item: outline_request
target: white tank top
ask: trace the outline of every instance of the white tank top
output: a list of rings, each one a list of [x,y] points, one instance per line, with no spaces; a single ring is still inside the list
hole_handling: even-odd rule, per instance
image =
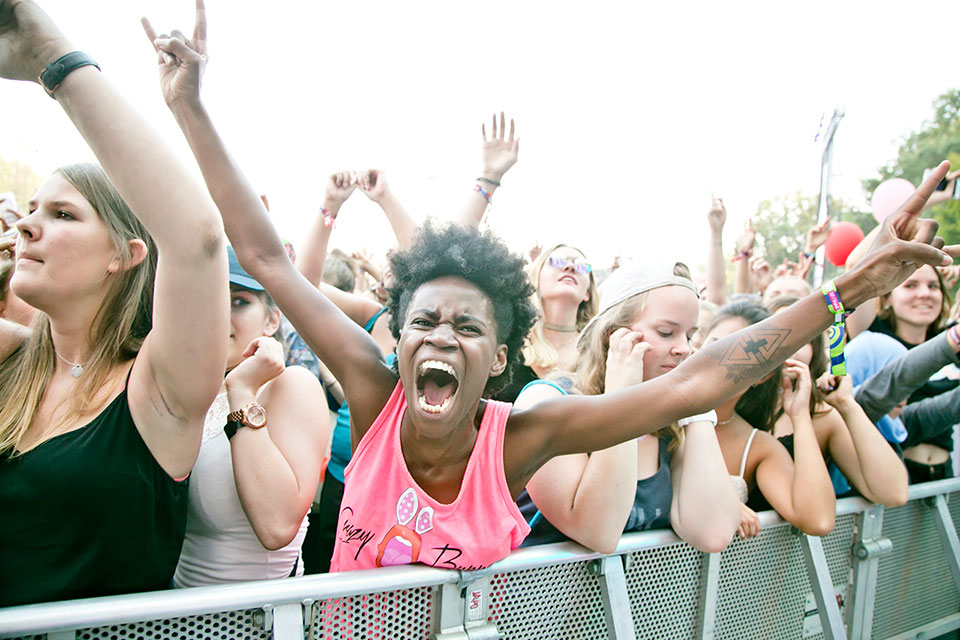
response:
[[[741,502],[745,504],[748,500],[749,492],[747,483],[744,478],[745,467],[752,442],[758,430],[753,428],[750,434],[742,455],[738,475],[730,475],[731,482],[733,483],[736,491]]]
[[[175,587],[191,587],[238,581],[246,581],[288,577],[296,569],[295,575],[302,575],[303,567],[299,559],[300,551],[307,529],[307,517],[303,519],[297,534],[289,545],[276,551],[269,551],[261,545],[242,509],[235,482],[229,442],[223,430],[229,410],[226,394],[221,392],[211,406],[206,417],[200,453],[189,478],[189,496],[186,535],[174,578]]]

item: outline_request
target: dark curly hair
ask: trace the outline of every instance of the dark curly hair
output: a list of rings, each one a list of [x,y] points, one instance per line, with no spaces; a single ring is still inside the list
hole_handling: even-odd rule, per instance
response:
[[[392,253],[390,260],[394,281],[389,293],[390,330],[399,341],[400,331],[407,307],[415,291],[426,282],[446,276],[460,277],[474,284],[486,294],[491,302],[499,342],[507,346],[507,366],[503,374],[488,379],[483,395],[488,397],[508,385],[514,370],[521,360],[521,347],[536,318],[536,312],[529,300],[535,290],[527,278],[524,257],[511,252],[501,239],[489,230],[482,233],[475,228],[451,224],[439,226],[429,221],[422,227],[410,250]]]

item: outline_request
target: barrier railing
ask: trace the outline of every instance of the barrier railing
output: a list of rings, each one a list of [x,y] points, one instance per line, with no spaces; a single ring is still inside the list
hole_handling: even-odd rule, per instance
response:
[[[955,524],[960,517],[960,498],[949,500],[950,494],[960,492],[960,478],[912,486],[908,504],[891,510],[857,499],[838,500],[835,531],[820,539],[800,534],[772,512],[759,514],[764,529],[756,539],[735,542],[721,554],[701,554],[666,529],[625,535],[613,555],[599,555],[570,542],[519,550],[488,569],[470,574],[415,566],[52,603],[0,609],[0,637],[37,637],[55,640],[213,639],[286,640],[307,638],[417,640],[608,638],[787,638],[808,639],[875,638],[887,640],[933,638],[960,627],[960,545]]]

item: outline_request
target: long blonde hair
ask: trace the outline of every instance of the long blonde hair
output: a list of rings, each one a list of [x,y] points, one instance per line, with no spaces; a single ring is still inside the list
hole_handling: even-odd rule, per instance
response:
[[[580,336],[577,346],[578,354],[576,369],[576,387],[579,392],[586,395],[599,395],[605,392],[606,363],[611,334],[620,328],[632,326],[637,318],[642,312],[651,291],[647,290],[636,294],[606,309]],[[683,441],[683,431],[676,422],[657,431],[657,437],[670,437],[670,451],[676,450]],[[691,280],[689,268],[679,261],[674,267],[673,275]]]
[[[538,318],[528,335],[522,351],[526,366],[550,370],[558,366],[559,354],[557,350],[544,334],[544,313],[539,288],[540,277],[542,269],[550,255],[559,248],[564,247],[574,249],[583,255],[582,251],[571,245],[557,244],[539,254],[529,268],[529,277],[536,289],[530,300],[538,313]],[[582,330],[598,310],[599,296],[595,282],[593,271],[590,271],[588,281],[589,299],[581,302],[578,307],[576,326],[578,332]]]
[[[110,286],[88,331],[88,344],[93,348],[84,365],[84,372],[73,391],[67,412],[54,429],[104,403],[105,383],[118,365],[135,357],[152,325],[153,284],[156,271],[157,251],[152,238],[122,199],[99,164],[76,164],[62,167],[55,172],[67,180],[83,195],[100,217],[121,260],[121,269],[111,277]],[[56,366],[49,316],[38,310],[31,325],[31,337],[5,360],[0,368],[0,455],[14,454],[36,414]],[[132,239],[141,239],[147,245],[147,257],[134,266],[129,244]]]

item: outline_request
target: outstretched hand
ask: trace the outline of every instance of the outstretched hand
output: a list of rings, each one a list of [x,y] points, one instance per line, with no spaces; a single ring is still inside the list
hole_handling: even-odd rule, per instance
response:
[[[73,49],[70,43],[56,25],[39,6],[30,0],[0,0],[0,77],[15,80],[38,82],[38,77],[47,65]]]
[[[514,120],[510,119],[510,127],[509,136],[506,136],[505,114],[501,112],[500,116],[499,131],[497,124],[497,116],[493,114],[491,136],[488,140],[485,124],[482,124],[483,146],[483,159],[482,172],[485,177],[499,182],[511,167],[518,161],[519,138],[514,138],[515,130]]]
[[[199,101],[202,76],[207,61],[206,24],[205,10],[203,0],[196,0],[195,26],[192,38],[187,39],[181,31],[173,30],[169,35],[165,33],[158,35],[149,20],[145,17],[141,19],[142,26],[158,55],[161,88],[164,99],[169,107],[181,101]]]
[[[830,230],[830,224],[832,220],[832,216],[827,216],[821,223],[814,226],[808,231],[805,248],[805,252],[811,254],[815,252],[820,246],[824,245],[829,236]]]
[[[942,239],[935,237],[937,222],[932,219],[923,219],[919,217],[927,201],[949,169],[949,162],[944,161],[934,170],[899,210],[884,220],[869,251],[854,271],[861,283],[867,290],[863,292],[868,299],[888,292],[902,282],[921,265],[948,266],[960,255],[960,245],[944,247]],[[862,300],[852,300],[849,306],[858,306]]]
[[[752,251],[755,244],[756,234],[756,230],[752,219],[750,219],[744,224],[744,229],[737,241],[736,247],[738,252],[742,253]]]

